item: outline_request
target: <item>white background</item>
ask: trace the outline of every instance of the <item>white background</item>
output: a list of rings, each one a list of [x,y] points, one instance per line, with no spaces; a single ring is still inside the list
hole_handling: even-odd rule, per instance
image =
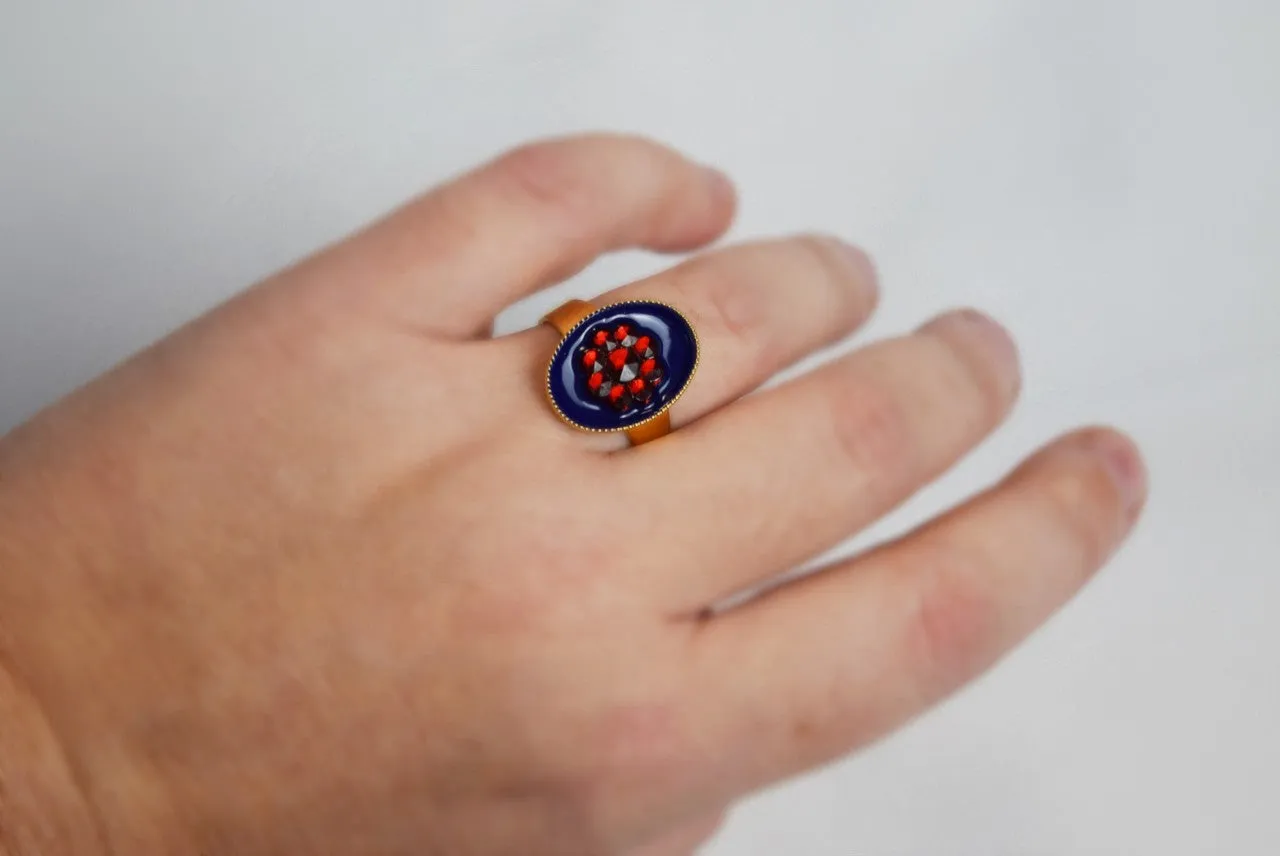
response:
[[[1083,421],[1113,421],[1135,433],[1149,454],[1154,496],[1136,541],[1076,603],[989,677],[875,750],[746,803],[708,851],[715,856],[794,854],[1272,854],[1280,852],[1280,260],[1280,5],[1272,0],[964,0],[734,0],[508,0],[288,0],[0,0],[0,430],[230,293],[462,167],[532,135],[588,128],[634,129],[661,137],[731,170],[745,200],[735,238],[816,227],[852,237],[877,255],[887,294],[870,336],[904,328],[949,305],[976,303],[1008,322],[1024,347],[1027,392],[1013,423],[955,473],[871,534],[890,533],[978,487],[1048,435]],[[510,330],[569,292],[590,294],[659,264],[641,254],[619,256],[502,319]]]

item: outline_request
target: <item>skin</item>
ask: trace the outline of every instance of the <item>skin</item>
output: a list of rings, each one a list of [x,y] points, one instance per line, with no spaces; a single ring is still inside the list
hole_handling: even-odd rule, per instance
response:
[[[735,194],[725,177],[641,138],[591,136],[529,145],[436,190],[377,224],[253,288],[56,405],[0,440],[0,852],[55,854],[510,854],[684,856],[709,836],[735,798],[868,745],[992,665],[1085,583],[1130,531],[1145,497],[1143,466],[1132,443],[1110,429],[1088,428],[1051,442],[995,486],[911,534],[723,611],[707,609],[729,594],[761,585],[869,524],[947,468],[1001,423],[1019,389],[1015,345],[997,323],[974,311],[949,312],[911,333],[867,346],[787,383],[749,394],[782,367],[853,332],[876,305],[877,281],[865,254],[830,237],[803,236],[712,250],[606,296],[668,300],[694,320],[704,346],[700,372],[672,412],[676,433],[641,448],[571,430],[549,412],[540,377],[558,337],[546,326],[491,340],[492,315],[516,299],[568,277],[602,252],[627,247],[684,252],[708,245],[730,225]]]

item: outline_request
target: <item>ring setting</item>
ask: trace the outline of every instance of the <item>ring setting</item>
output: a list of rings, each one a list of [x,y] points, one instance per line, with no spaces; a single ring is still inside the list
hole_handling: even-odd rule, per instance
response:
[[[548,364],[546,386],[548,400],[559,417],[574,428],[595,433],[624,432],[634,445],[656,439],[670,431],[669,409],[685,391],[698,367],[699,349],[697,335],[688,319],[675,308],[662,302],[646,300],[623,301],[598,307],[585,301],[570,301],[542,319],[560,332],[561,339]]]

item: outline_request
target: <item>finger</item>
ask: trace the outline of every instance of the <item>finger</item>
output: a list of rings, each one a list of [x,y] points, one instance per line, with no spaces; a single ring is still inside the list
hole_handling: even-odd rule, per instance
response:
[[[876,276],[865,253],[831,237],[801,236],[793,238],[744,244],[699,256],[657,275],[599,296],[598,305],[633,299],[657,300],[673,305],[689,318],[698,333],[700,355],[698,371],[688,390],[672,408],[673,424],[682,425],[748,392],[794,361],[856,329],[871,314],[877,299]],[[509,346],[520,351],[519,361],[534,364],[544,360],[553,347],[555,333],[548,327],[513,336]]]
[[[658,840],[631,852],[628,856],[695,856],[700,847],[712,838],[724,823],[726,812],[720,811],[696,819],[674,830]]]
[[[1145,476],[1138,452],[1126,438],[1111,431],[1096,428],[1067,437],[1034,456],[1003,483],[911,535],[863,557],[789,585],[705,623],[694,639],[691,681],[705,690],[696,719],[714,754],[731,766],[719,772],[745,790],[835,757],[886,733],[985,670],[1061,605],[1095,572],[1132,527],[1145,496]]]
[[[646,496],[645,513],[672,548],[646,578],[663,604],[676,611],[693,610],[805,560],[876,519],[955,462],[1003,419],[1016,395],[1019,374],[1015,347],[1001,327],[980,314],[968,310],[945,315],[911,335],[873,345],[791,382],[750,397],[656,443],[619,458],[621,473],[616,482],[631,495]],[[690,471],[708,474],[700,479],[682,479],[680,492],[654,488]]]
[[[724,175],[696,164],[668,148],[638,137],[594,135],[553,140],[520,148],[429,193],[304,265],[305,275],[289,278],[342,304],[377,313],[442,336],[465,337],[486,334],[496,313],[519,297],[572,275],[606,250],[640,246],[659,251],[684,251],[711,242],[728,227],[734,208],[734,191]]]

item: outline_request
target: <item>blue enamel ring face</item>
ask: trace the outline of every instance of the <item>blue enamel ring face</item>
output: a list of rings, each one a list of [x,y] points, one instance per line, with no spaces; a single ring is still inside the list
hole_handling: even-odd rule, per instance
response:
[[[602,307],[585,318],[565,336],[550,361],[546,385],[552,404],[566,421],[581,429],[593,431],[619,431],[633,427],[662,413],[683,393],[697,368],[698,340],[689,322],[675,309],[659,302],[629,301]]]

